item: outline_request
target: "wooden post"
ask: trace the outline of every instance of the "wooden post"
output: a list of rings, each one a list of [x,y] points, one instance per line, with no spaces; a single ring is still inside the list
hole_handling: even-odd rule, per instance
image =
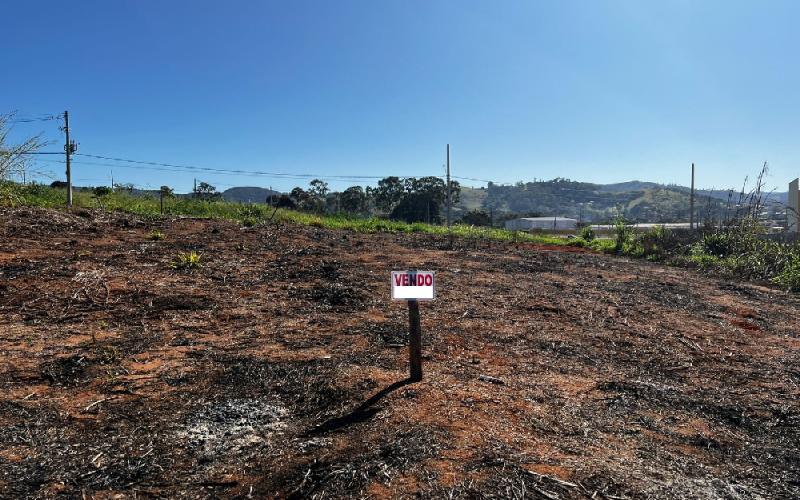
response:
[[[409,348],[410,370],[410,380],[414,381],[418,381],[422,380],[421,339],[421,332],[419,306],[417,300],[408,300],[409,318]]]
[[[164,193],[163,189],[161,190],[160,191],[160,212],[162,216],[164,213]]]

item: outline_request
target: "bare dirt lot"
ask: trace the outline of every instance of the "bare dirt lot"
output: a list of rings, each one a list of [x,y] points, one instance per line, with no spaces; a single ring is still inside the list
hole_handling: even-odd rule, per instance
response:
[[[359,234],[293,226],[243,228],[230,222],[182,219],[147,221],[119,213],[0,210],[0,497],[190,497],[655,498],[797,498],[800,494],[800,299],[768,287],[710,279],[692,271],[566,249],[457,240],[451,250],[446,240],[428,235]],[[422,304],[425,380],[407,384],[406,305],[389,300],[389,270],[407,267],[437,271],[437,301]],[[201,252],[203,268],[179,272],[169,266],[179,251]],[[148,236],[156,228],[166,237],[158,242]]]

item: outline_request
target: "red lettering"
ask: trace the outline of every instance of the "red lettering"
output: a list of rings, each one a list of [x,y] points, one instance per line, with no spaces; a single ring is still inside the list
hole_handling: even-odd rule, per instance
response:
[[[402,276],[403,275],[397,274],[395,276],[395,282],[396,286],[401,286]]]
[[[409,284],[409,278],[408,274],[405,274],[401,276],[403,277],[402,281],[402,285],[404,286],[408,286]]]
[[[425,285],[427,286],[431,286],[433,282],[433,278],[432,275],[425,275]]]

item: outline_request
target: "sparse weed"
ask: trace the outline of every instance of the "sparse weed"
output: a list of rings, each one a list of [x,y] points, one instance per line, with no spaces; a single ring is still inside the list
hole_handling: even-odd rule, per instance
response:
[[[159,241],[164,240],[165,236],[161,231],[157,230],[152,230],[149,234],[148,238],[153,241]]]
[[[190,252],[179,252],[171,265],[174,269],[181,270],[188,270],[202,267],[200,254],[191,250]]]

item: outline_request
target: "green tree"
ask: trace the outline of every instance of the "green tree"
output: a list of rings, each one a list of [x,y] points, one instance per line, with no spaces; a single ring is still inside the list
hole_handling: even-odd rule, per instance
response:
[[[468,224],[478,226],[491,226],[491,219],[490,214],[484,211],[479,209],[475,209],[467,212],[462,218],[461,223]]]
[[[216,189],[216,187],[205,182],[201,182],[197,187],[195,194],[196,197],[207,200],[211,200],[220,199],[221,195]]]
[[[319,179],[315,179],[309,182],[309,193],[322,199],[324,199],[329,191],[328,183],[323,181]]]
[[[329,191],[328,184],[322,180],[314,179],[309,184],[309,188],[307,192],[307,196],[303,203],[303,209],[309,211],[320,213],[324,213],[326,210],[326,196]]]
[[[407,193],[391,213],[390,218],[397,220],[402,220],[409,223],[418,222],[422,222],[437,223],[441,222],[440,210],[442,204],[429,193],[423,192]]]
[[[446,182],[439,177],[431,176],[417,178],[406,178],[404,184],[406,193],[411,194],[422,194],[428,196],[441,205],[445,203],[447,196]],[[460,184],[456,181],[451,181],[450,185],[451,191],[451,200],[453,204],[458,202],[460,195]]]
[[[360,186],[353,186],[348,188],[343,192],[342,192],[340,197],[341,209],[350,213],[363,213],[367,207],[367,197],[364,189]]]
[[[378,209],[385,212],[390,212],[400,201],[405,193],[405,188],[404,184],[399,177],[391,176],[380,180],[377,187],[371,190],[372,196]]]

